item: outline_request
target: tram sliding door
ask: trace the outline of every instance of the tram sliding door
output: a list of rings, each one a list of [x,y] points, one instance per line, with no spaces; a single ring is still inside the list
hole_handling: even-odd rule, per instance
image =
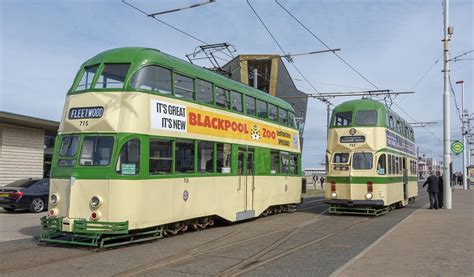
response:
[[[402,159],[403,163],[402,164],[403,172],[402,170],[403,176],[402,180],[403,182],[403,188],[404,198],[405,200],[408,199],[408,170],[406,164],[407,166],[407,158],[405,157],[403,158]]]
[[[247,148],[239,148],[238,155],[238,162],[239,184],[238,189],[241,201],[243,210],[240,214],[241,217],[245,217],[239,219],[249,218],[254,216],[254,177],[254,150]]]

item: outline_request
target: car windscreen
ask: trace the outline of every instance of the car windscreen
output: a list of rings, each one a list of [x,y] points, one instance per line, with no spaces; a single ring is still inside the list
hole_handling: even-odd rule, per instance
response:
[[[24,188],[28,187],[34,183],[38,181],[39,180],[27,179],[21,179],[16,181],[15,181],[6,185],[5,187],[24,187]]]

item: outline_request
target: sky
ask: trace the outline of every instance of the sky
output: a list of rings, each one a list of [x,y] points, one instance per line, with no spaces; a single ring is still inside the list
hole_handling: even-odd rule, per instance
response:
[[[59,121],[67,92],[80,65],[86,60],[105,50],[119,47],[138,46],[154,48],[183,59],[202,43],[146,16],[117,0],[42,0],[0,0],[0,110]],[[409,122],[437,121],[425,128],[415,128],[415,134],[420,153],[442,160],[443,150],[443,72],[443,43],[443,9],[441,0],[337,0],[299,1],[279,0],[283,5],[331,48],[341,48],[340,55],[377,87],[397,91],[414,91],[415,94],[396,96],[392,108]],[[228,42],[236,48],[238,54],[283,54],[244,0],[217,0],[208,5],[163,15],[158,18],[208,43]],[[343,92],[375,89],[372,85],[359,76],[333,54],[326,53],[308,56],[295,57],[294,61],[305,77],[319,92]],[[282,10],[273,0],[251,0],[252,5],[287,53],[301,53],[326,49],[315,39]],[[303,168],[320,167],[326,148],[326,106],[317,99],[309,99],[304,136]],[[474,49],[473,26],[474,0],[450,0],[450,25],[455,28],[450,43],[450,52],[452,57]],[[458,106],[461,107],[461,87],[454,82],[465,80],[465,106],[471,114],[474,110],[473,83],[474,53],[469,53],[463,61],[451,62],[450,74]],[[203,0],[166,1],[162,0],[126,0],[149,14],[205,1]],[[451,135],[453,140],[461,139],[461,124],[451,92]],[[315,93],[290,64],[285,63],[298,88],[307,93]],[[461,156],[452,156],[455,170],[461,169]],[[334,106],[354,98],[330,99]]]

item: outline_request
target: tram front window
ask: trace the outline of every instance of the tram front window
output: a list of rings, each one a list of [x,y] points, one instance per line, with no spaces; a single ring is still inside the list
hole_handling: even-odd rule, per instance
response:
[[[75,163],[75,159],[72,159],[76,154],[78,146],[79,138],[78,136],[64,136],[61,140],[61,144],[59,154],[59,156],[64,157],[66,157],[66,159],[59,159],[58,162],[58,166],[69,167],[74,165]]]
[[[93,65],[95,66],[86,67],[84,72],[79,83],[76,88],[76,91],[84,90],[89,89],[91,88],[93,79],[96,72],[98,68],[98,65]]]
[[[80,159],[80,165],[89,166],[105,166],[109,164],[113,148],[114,140],[113,136],[88,136],[84,138]]]
[[[376,125],[377,123],[377,111],[373,110],[369,110],[365,111],[360,111],[356,112],[356,117],[355,121],[357,125],[371,125],[369,126]]]
[[[346,126],[351,125],[352,121],[352,112],[340,112],[338,113],[337,114],[336,112],[334,125],[337,126]]]
[[[373,165],[373,154],[371,153],[361,152],[359,153],[355,153],[354,152],[352,161],[353,159],[352,165],[353,169],[360,170],[372,169]]]
[[[95,88],[122,88],[129,68],[130,64],[105,64],[105,65],[96,83]]]
[[[333,163],[342,164],[347,164],[349,161],[349,153],[335,153],[333,157]]]

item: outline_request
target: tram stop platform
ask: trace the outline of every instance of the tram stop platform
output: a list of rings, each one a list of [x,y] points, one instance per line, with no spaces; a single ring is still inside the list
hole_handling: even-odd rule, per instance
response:
[[[429,205],[424,206],[411,214],[369,247],[334,273],[331,276],[474,276],[474,186],[469,190],[463,190],[456,186],[452,194],[452,210],[443,209],[433,210],[428,209]]]

